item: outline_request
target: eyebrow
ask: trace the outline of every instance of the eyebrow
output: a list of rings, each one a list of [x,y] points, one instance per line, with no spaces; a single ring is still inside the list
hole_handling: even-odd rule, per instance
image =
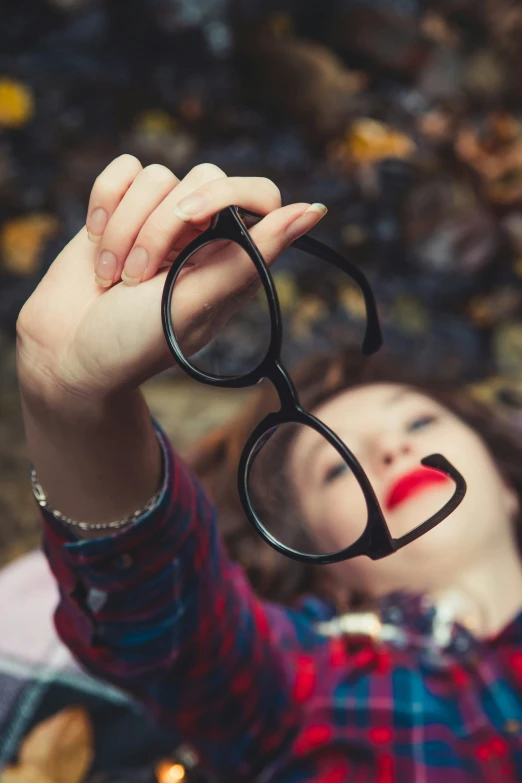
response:
[[[305,469],[308,473],[313,457],[316,457],[317,453],[322,449],[331,445],[321,436],[309,450],[309,452],[305,460]],[[383,405],[390,405],[411,394],[411,390],[408,388],[401,388],[384,401]]]
[[[395,391],[393,395],[386,400],[384,404],[391,404],[396,401],[402,398],[411,394],[411,390],[408,388],[402,388],[397,391]]]

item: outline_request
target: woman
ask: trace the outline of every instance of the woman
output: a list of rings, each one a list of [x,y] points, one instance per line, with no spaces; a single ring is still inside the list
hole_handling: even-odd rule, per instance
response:
[[[375,562],[361,558],[304,573],[294,564],[271,556],[257,568],[247,539],[231,531],[239,559],[250,569],[261,592],[284,599],[289,606],[256,596],[241,567],[228,558],[218,531],[216,510],[189,467],[178,457],[145,404],[138,385],[172,364],[161,329],[160,302],[166,273],[160,267],[222,208],[232,203],[266,215],[250,232],[269,265],[293,239],[310,229],[325,211],[320,205],[293,204],[282,208],[276,186],[262,178],[229,178],[213,165],[196,166],[181,182],[162,166],[142,167],[134,157],[122,155],[97,178],[90,198],[87,225],[64,249],[20,314],[18,325],[18,370],[29,452],[43,491],[44,548],[62,595],[55,619],[59,635],[84,667],[142,700],[174,737],[192,744],[217,779],[240,781],[441,781],[518,780],[522,769],[522,566],[516,540],[522,484],[519,474],[520,440],[478,406],[452,395],[429,391],[380,369],[376,356],[359,375],[349,355],[302,371],[298,384],[303,404],[343,437],[365,468],[394,535],[400,535],[442,506],[452,492],[452,482],[437,483],[400,499],[400,479],[418,467],[421,457],[440,451],[465,477],[469,489],[459,508],[433,531],[389,558]],[[290,442],[285,467],[289,491],[312,538],[335,544],[361,511],[352,479],[306,431]],[[179,341],[190,338],[202,346],[238,303],[253,294],[248,271],[230,247],[221,248],[203,265],[188,270],[173,295]],[[227,453],[225,431],[193,459],[203,474]],[[375,611],[342,616],[361,596]],[[245,428],[271,401],[269,396],[244,418]],[[287,576],[263,582],[268,566]]]

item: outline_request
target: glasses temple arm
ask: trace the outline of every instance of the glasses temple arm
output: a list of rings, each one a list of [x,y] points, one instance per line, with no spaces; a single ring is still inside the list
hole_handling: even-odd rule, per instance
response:
[[[467,486],[464,478],[448,460],[440,454],[434,454],[421,459],[421,464],[443,472],[455,481],[456,487],[454,494],[444,506],[430,518],[403,536],[397,539],[393,539],[394,552],[399,549],[412,542],[425,533],[432,529],[444,519],[458,507],[466,494]]]
[[[381,346],[383,341],[376,302],[370,283],[362,271],[354,264],[343,256],[316,239],[308,236],[303,236],[292,242],[291,245],[302,251],[306,252],[333,264],[351,277],[358,285],[363,295],[365,302],[367,321],[366,331],[363,342],[363,352],[367,355],[375,353]]]
[[[363,272],[355,265],[339,253],[318,240],[308,236],[302,236],[292,242],[291,246],[331,263],[351,277],[359,285],[365,301],[367,321],[366,331],[363,341],[363,352],[367,355],[375,353],[381,346],[383,341],[375,298],[369,282]],[[238,206],[238,212],[243,215],[261,219],[265,216]]]

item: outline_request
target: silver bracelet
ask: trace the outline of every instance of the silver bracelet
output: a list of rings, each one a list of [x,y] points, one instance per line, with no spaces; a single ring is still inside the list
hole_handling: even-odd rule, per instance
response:
[[[160,443],[162,451],[162,470],[163,478],[160,487],[156,493],[147,503],[142,509],[136,511],[130,516],[124,519],[108,523],[91,523],[81,522],[71,519],[49,505],[46,496],[42,487],[38,480],[34,466],[31,465],[31,483],[34,496],[39,506],[43,508],[61,521],[67,524],[87,531],[104,530],[109,529],[114,530],[119,529],[134,522],[141,516],[154,508],[157,504],[165,486],[166,480],[165,470],[166,460],[165,448],[160,438]]]

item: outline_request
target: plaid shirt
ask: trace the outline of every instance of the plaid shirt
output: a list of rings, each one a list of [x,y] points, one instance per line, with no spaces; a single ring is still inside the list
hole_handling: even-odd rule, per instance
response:
[[[158,504],[131,527],[100,540],[80,541],[44,508],[41,512],[44,519],[44,550],[61,592],[54,623],[61,638],[84,668],[138,698],[172,732],[173,742],[183,741],[193,747],[217,780],[244,782],[315,783],[472,783],[522,780],[522,612],[494,638],[479,640],[456,622],[446,626],[442,643],[437,610],[421,597],[401,592],[382,600],[379,610],[387,640],[326,634],[325,628],[335,634],[334,608],[311,596],[292,609],[258,599],[241,569],[228,558],[217,529],[216,512],[197,479],[174,451],[161,427],[153,420],[164,454],[164,484]]]

